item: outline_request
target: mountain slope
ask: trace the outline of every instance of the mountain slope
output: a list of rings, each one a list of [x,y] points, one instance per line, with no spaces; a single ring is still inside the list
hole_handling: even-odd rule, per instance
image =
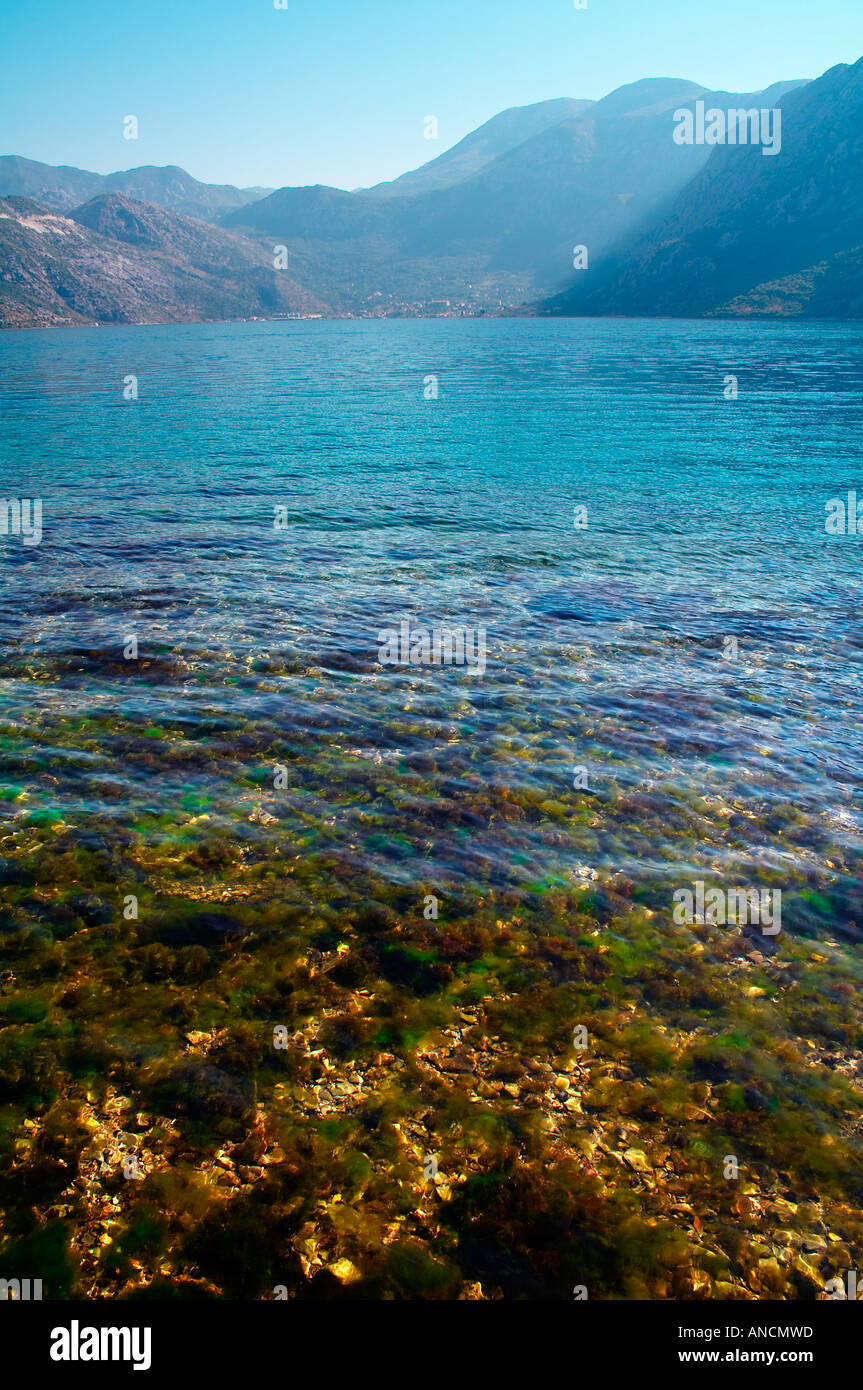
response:
[[[320,187],[284,189],[224,217],[221,223],[289,246],[298,279],[350,312],[439,311],[441,306],[472,312],[511,306],[563,286],[571,276],[574,244],[587,244],[591,257],[598,256],[691,180],[709,159],[710,147],[677,145],[671,140],[672,112],[681,103],[690,105],[698,98],[747,102],[751,97],[709,93],[695,84],[674,79],[659,79],[630,84],[575,116],[559,121],[497,156],[476,173],[450,186],[408,196],[378,196],[374,191],[354,193]]]
[[[0,325],[7,327],[38,327],[65,324],[175,322],[327,311],[327,306],[297,286],[285,271],[274,271],[272,259],[258,246],[222,230],[116,194],[101,195],[68,217],[24,198],[0,199]]]
[[[17,156],[2,156],[0,160],[0,197],[28,197],[40,202],[44,207],[67,209],[75,206],[102,191],[103,176],[69,166],[51,166]]]
[[[863,151],[863,59],[852,66],[841,64],[804,87],[781,96],[782,146],[778,155],[766,157],[754,146],[715,146],[707,166],[656,218],[614,249],[602,266],[543,307],[551,313],[690,316],[719,311],[741,313],[776,312],[782,302],[787,313],[816,313],[828,303],[841,310],[843,274],[856,278],[854,251],[863,244],[863,182],[859,176]],[[844,314],[859,315],[859,297],[851,292]]]
[[[251,191],[199,184],[178,168],[143,168],[105,177],[13,159],[0,161],[0,181],[54,182],[47,195],[60,202],[85,188],[84,205],[58,210],[9,198],[0,213],[0,323],[121,322],[243,317],[309,312],[370,315],[504,312],[540,300],[544,312],[629,313],[817,313],[842,299],[842,278],[855,276],[853,250],[863,245],[860,184],[854,177],[860,153],[860,68],[837,68],[814,84],[781,83],[760,94],[717,93],[682,79],[662,78],[630,83],[589,106],[563,99],[505,112],[445,155],[390,186],[355,193],[319,186],[281,189],[256,200]],[[782,105],[785,121],[781,154],[766,159],[758,149],[676,144],[673,113],[698,101],[721,106]],[[590,266],[572,286],[573,250],[587,246]],[[165,202],[196,208],[218,225],[166,209]],[[273,257],[279,246],[288,250],[290,271],[273,271]],[[119,183],[153,194],[139,199],[105,186]]]
[[[764,283],[720,306],[716,312],[723,315],[775,317],[841,318],[863,318],[863,244],[780,279]]]
[[[592,101],[558,98],[523,107],[510,108],[489,120],[440,156],[390,182],[381,183],[363,191],[371,196],[385,197],[408,196],[450,187],[476,174],[495,159],[547,129],[578,116],[596,103]]]
[[[14,156],[0,157],[0,197],[17,196],[31,197],[46,207],[67,211],[102,193],[115,192],[160,205],[183,215],[212,219],[268,193],[266,189],[239,189],[229,185],[213,185],[200,182],[176,166],[145,166],[104,176],[68,166],[52,166]]]

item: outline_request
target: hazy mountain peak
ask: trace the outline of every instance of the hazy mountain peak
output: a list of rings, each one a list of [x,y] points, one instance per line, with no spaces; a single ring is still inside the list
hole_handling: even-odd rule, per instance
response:
[[[380,197],[404,196],[450,187],[476,174],[494,160],[544,131],[580,115],[595,104],[591,101],[566,98],[555,98],[525,106],[508,108],[492,118],[442,154],[391,182],[381,183],[365,191],[370,195]]]
[[[643,114],[665,110],[695,99],[708,90],[702,85],[686,79],[670,78],[645,78],[619,87],[596,103],[591,110],[591,118]]]
[[[756,95],[763,101],[775,103],[783,96],[807,83],[809,78],[778,82],[755,94],[744,94],[710,89],[686,79],[670,78],[650,78],[623,85],[596,103],[589,114],[593,120],[607,117],[656,115],[679,106],[685,106],[700,98],[738,100],[744,95],[750,100]]]
[[[158,204],[185,215],[210,220],[272,191],[259,189],[242,190],[230,185],[214,185],[201,182],[177,165],[161,166],[147,165],[103,175],[69,166],[52,166],[15,156],[0,158],[0,195],[19,194],[33,197],[47,206],[66,210],[71,209],[102,192],[119,191],[140,199]]]
[[[838,64],[818,79],[803,83],[780,83],[736,102],[764,108],[771,102],[782,101],[782,139],[779,157],[769,158],[746,144],[716,144],[704,166],[650,222],[639,227],[594,266],[590,281],[584,278],[548,303],[551,313],[689,316],[714,313],[859,313],[860,248],[863,243],[863,186],[858,176],[863,152],[863,58],[857,65]],[[714,101],[730,94],[713,93]],[[848,290],[843,310],[843,284]]]

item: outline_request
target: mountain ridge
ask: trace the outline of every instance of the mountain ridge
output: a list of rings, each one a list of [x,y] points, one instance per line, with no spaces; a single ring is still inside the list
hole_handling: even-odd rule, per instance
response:
[[[713,94],[683,79],[643,79],[560,121],[552,121],[527,139],[515,142],[474,173],[447,186],[380,198],[372,191],[346,192],[321,185],[282,189],[221,217],[221,226],[290,246],[296,255],[300,280],[311,288],[324,286],[343,312],[401,311],[424,312],[431,306],[456,306],[460,312],[500,312],[565,285],[571,273],[574,244],[587,243],[598,255],[693,177],[711,155],[703,145],[682,149],[671,140],[671,113],[685,96],[690,103]],[[720,94],[744,103],[755,95]]]
[[[477,173],[499,156],[544,130],[580,114],[596,104],[592,101],[567,98],[557,98],[521,107],[511,107],[491,118],[439,156],[391,181],[382,182],[360,191],[372,196],[383,197],[405,196],[452,186]]]
[[[207,220],[273,191],[255,188],[240,189],[232,185],[204,184],[178,166],[157,166],[147,165],[103,175],[66,165],[52,166],[18,156],[0,156],[0,197],[17,196],[32,197],[46,207],[67,211],[102,193],[115,192],[158,204],[186,216],[196,216]]]
[[[863,264],[863,190],[856,172],[863,154],[863,63],[837,64],[818,79],[777,82],[757,93],[714,92],[683,78],[649,78],[626,84],[596,102],[561,97],[502,112],[436,158],[387,185],[352,191],[320,185],[263,190],[201,184],[176,166],[140,168],[104,176],[58,165],[52,197],[64,202],[81,186],[90,194],[72,207],[50,207],[14,194],[0,200],[0,325],[164,321],[314,313],[347,316],[513,313],[860,317]],[[748,108],[775,105],[782,111],[782,146],[773,159],[749,145],[677,144],[674,113],[697,103]],[[10,156],[0,160],[0,190],[15,179],[44,182],[51,167]],[[589,270],[573,279],[573,251],[589,247]],[[152,199],[132,196],[118,182],[156,193]],[[191,216],[167,204],[193,205]],[[288,270],[273,268],[285,251]]]
[[[677,316],[730,313],[776,312],[783,301],[786,313],[816,312],[814,304],[825,292],[825,275],[832,285],[831,302],[839,304],[836,277],[844,265],[850,275],[854,261],[839,258],[863,244],[863,193],[858,172],[863,153],[863,58],[854,64],[838,64],[814,81],[778,97],[782,117],[782,149],[776,157],[765,158],[756,146],[715,145],[705,167],[662,209],[598,263],[589,283],[585,278],[540,306],[542,313]],[[857,298],[853,294],[847,312],[854,315]],[[788,277],[803,276],[793,291]]]

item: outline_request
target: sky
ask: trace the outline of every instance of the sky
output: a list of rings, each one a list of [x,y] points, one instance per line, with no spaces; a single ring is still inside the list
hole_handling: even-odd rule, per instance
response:
[[[587,9],[576,9],[572,0],[287,0],[287,10],[272,0],[0,0],[0,50],[5,55],[0,105],[0,152],[104,173],[145,164],[177,164],[204,181],[271,186],[323,183],[351,189],[394,177],[438,155],[502,109],[555,97],[596,98],[640,77],[682,77],[722,91],[757,91],[781,79],[814,77],[840,62],[856,62],[863,54],[863,0],[662,0],[587,0]],[[124,117],[138,117],[138,140],[123,139]],[[438,140],[424,139],[426,116],[438,118]]]

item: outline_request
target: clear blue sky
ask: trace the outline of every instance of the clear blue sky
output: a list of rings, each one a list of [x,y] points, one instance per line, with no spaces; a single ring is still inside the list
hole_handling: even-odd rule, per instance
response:
[[[270,185],[326,183],[349,188],[392,177],[437,155],[501,109],[558,96],[598,98],[621,84],[647,76],[677,76],[733,91],[757,90],[779,79],[817,75],[838,62],[855,62],[863,53],[863,0],[588,0],[588,10],[575,10],[571,0],[290,0],[286,12],[268,0],[0,0],[0,42],[4,56],[0,103],[0,152],[106,172],[141,164],[179,164],[204,181]],[[138,142],[122,139],[122,118],[130,113],[140,118]],[[439,119],[439,141],[423,139],[423,117],[434,114]]]

